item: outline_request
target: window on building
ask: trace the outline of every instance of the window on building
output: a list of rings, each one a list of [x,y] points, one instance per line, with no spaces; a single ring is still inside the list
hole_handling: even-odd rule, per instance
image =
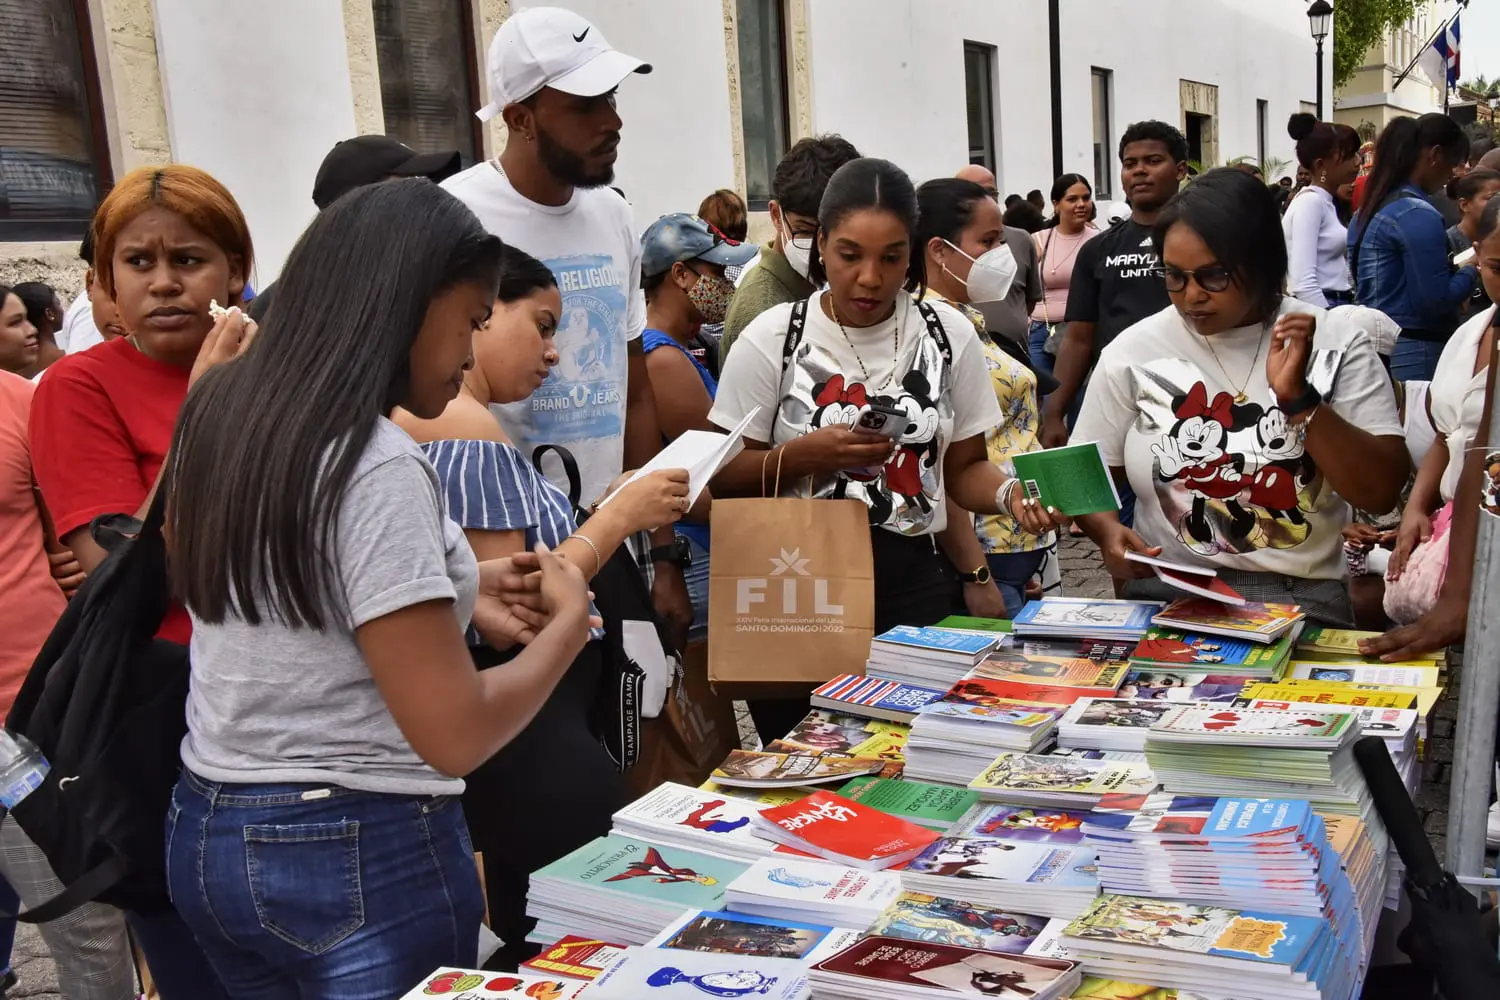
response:
[[[741,106],[741,125],[744,143],[748,207],[752,210],[764,211],[771,197],[771,181],[776,165],[789,147],[788,91],[784,0],[737,0],[737,28]]]
[[[1094,67],[1091,72],[1094,185],[1096,198],[1109,199],[1113,197],[1114,163],[1111,96],[1113,74],[1111,70]]]
[[[483,154],[480,125],[473,112],[479,105],[475,38],[470,0],[372,0],[385,132],[421,152],[458,149],[466,167]]]
[[[4,24],[0,60],[0,240],[21,241],[69,240],[81,237],[111,180],[100,110],[99,85],[85,0],[0,0],[0,24]]]
[[[1269,112],[1268,100],[1257,100],[1257,164],[1264,172],[1268,157],[1269,145]],[[1265,180],[1270,181],[1274,179],[1266,175]]]
[[[994,100],[995,48],[989,45],[965,41],[964,48],[967,129],[970,163],[981,165],[998,175],[994,123]]]

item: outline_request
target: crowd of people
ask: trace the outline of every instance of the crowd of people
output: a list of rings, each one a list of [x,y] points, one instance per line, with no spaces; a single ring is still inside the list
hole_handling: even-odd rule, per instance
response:
[[[0,638],[0,702],[8,705],[67,602],[111,555],[111,538],[162,523],[174,598],[155,635],[190,650],[187,734],[163,835],[172,910],[139,914],[92,903],[43,926],[66,996],[117,1000],[134,995],[127,926],[165,998],[391,998],[438,965],[475,966],[482,917],[502,940],[501,966],[525,959],[527,875],[607,829],[629,786],[601,739],[600,681],[613,654],[606,626],[620,565],[638,582],[677,651],[706,638],[713,498],[783,495],[860,500],[869,510],[876,631],[962,613],[1004,619],[1057,581],[1057,534],[1070,529],[1092,538],[1122,597],[1168,597],[1130,553],[1208,566],[1247,598],[1300,604],[1314,622],[1389,631],[1365,651],[1395,659],[1463,638],[1486,441],[1485,393],[1500,277],[1500,176],[1449,118],[1397,119],[1366,154],[1352,129],[1297,114],[1287,127],[1306,181],[1294,189],[1233,167],[1189,177],[1187,141],[1163,121],[1131,123],[1117,149],[1128,217],[1099,219],[1089,179],[1076,173],[1003,203],[994,175],[977,164],[922,182],[832,134],[800,139],[773,170],[767,242],[750,244],[747,204],[727,188],[641,227],[611,183],[623,129],[614,92],[651,66],[611,49],[596,27],[566,10],[534,7],[509,18],[489,49],[490,106],[509,134],[502,154],[460,171],[456,152],[419,153],[380,135],[336,145],[312,183],[317,214],[270,285],[254,294],[255,249],[233,192],[191,165],[138,168],[112,188],[81,245],[87,290],[66,308],[45,284],[0,287],[0,575],[17,615]],[[1069,521],[1019,488],[1013,457],[1071,441],[1095,441],[1119,487],[1122,509]],[[682,433],[743,425],[746,445],[693,504],[683,469],[631,476]],[[61,887],[43,855],[10,816],[0,826],[0,912],[48,898]],[[762,738],[778,737],[804,714],[805,697],[750,702]],[[872,404],[905,416],[894,438],[859,426]],[[567,34],[566,60],[533,57]]]

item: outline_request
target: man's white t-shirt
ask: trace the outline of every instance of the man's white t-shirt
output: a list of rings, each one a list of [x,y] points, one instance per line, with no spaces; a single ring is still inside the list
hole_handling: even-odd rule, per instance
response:
[[[1124,468],[1137,498],[1135,530],[1148,544],[1162,546],[1164,559],[1239,571],[1272,573],[1304,579],[1341,579],[1345,574],[1341,530],[1352,519],[1349,504],[1331,490],[1273,396],[1265,373],[1270,326],[1239,327],[1206,338],[1189,330],[1175,308],[1170,307],[1129,327],[1102,351],[1071,440],[1098,443],[1107,466]],[[1375,436],[1403,436],[1391,382],[1366,332],[1346,318],[1286,297],[1278,314],[1313,313],[1317,319],[1307,377],[1342,418]],[[1242,386],[1248,398],[1242,405],[1233,401]]]
[[[577,460],[582,480],[581,503],[590,504],[622,472],[628,372],[628,342],[640,338],[645,324],[644,298],[641,289],[641,248],[628,204],[609,188],[577,189],[564,206],[540,205],[519,194],[494,162],[482,162],[444,181],[441,186],[464,202],[490,232],[543,262],[556,277],[562,298],[562,313],[554,340],[561,360],[546,381],[526,400],[490,407],[513,444],[529,457],[538,444],[563,446]]]
[[[749,322],[725,363],[709,420],[720,428],[731,430],[758,405],[761,409],[744,431],[747,439],[777,445],[805,432],[805,426],[793,427],[786,422],[782,400],[783,348],[794,305],[788,303],[774,306]],[[802,344],[815,344],[835,360],[851,387],[864,383],[869,396],[888,391],[887,382],[897,362],[896,345],[899,338],[903,372],[907,368],[918,341],[931,336],[915,301],[903,295],[890,319],[866,328],[848,328],[848,338],[824,312],[821,301],[826,292],[818,291],[809,298]],[[936,434],[942,446],[937,463],[939,491],[932,500],[933,518],[928,533],[939,533],[947,526],[942,483],[942,462],[950,443],[986,434],[1001,424],[1003,416],[993,389],[979,336],[972,323],[953,307],[943,302],[929,302],[941,321],[952,348],[951,421],[944,419]]]
[[[56,344],[67,354],[79,353],[104,341],[104,337],[95,325],[92,314],[92,308],[86,292],[79,294],[66,310],[62,324],[55,337]]]

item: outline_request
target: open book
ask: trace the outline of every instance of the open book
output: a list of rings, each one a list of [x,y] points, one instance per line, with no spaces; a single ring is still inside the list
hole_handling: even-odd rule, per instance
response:
[[[689,473],[689,502],[695,503],[712,478],[744,448],[743,433],[760,411],[757,405],[746,415],[735,428],[726,434],[696,430],[688,430],[668,444],[652,459],[630,477],[625,486],[653,472],[670,469],[686,469]],[[617,490],[599,503],[601,507],[614,498]]]
[[[1177,563],[1129,551],[1125,553],[1126,560],[1150,566],[1159,580],[1175,588],[1190,594],[1227,604],[1239,606],[1247,603],[1245,598],[1222,581],[1217,578],[1217,570]]]

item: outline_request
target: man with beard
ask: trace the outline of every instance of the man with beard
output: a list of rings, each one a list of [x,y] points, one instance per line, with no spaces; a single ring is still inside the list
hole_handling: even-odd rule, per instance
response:
[[[510,133],[503,153],[447,179],[442,185],[472,209],[489,231],[545,263],[555,273],[567,319],[555,336],[561,363],[529,400],[490,407],[508,437],[526,456],[543,444],[562,446],[576,459],[581,475],[581,502],[586,505],[600,498],[623,470],[643,467],[663,444],[640,339],[646,322],[641,288],[641,247],[628,204],[611,190],[622,122],[616,111],[615,90],[630,75],[650,73],[650,65],[612,49],[596,26],[569,10],[540,6],[515,13],[501,26],[490,46],[487,67],[491,101],[477,113],[482,120],[501,115]],[[653,602],[680,640],[693,616],[682,573],[685,560],[669,525],[652,535],[649,557],[640,560],[651,582]]]

